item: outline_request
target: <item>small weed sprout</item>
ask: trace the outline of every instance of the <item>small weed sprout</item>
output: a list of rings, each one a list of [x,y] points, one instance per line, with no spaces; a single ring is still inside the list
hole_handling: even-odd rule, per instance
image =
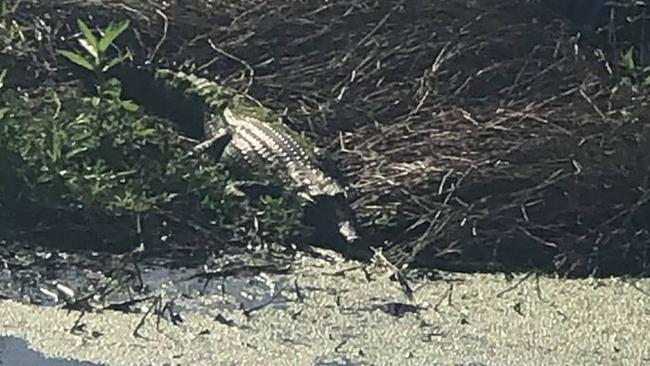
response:
[[[120,53],[116,56],[110,58],[107,54],[108,50],[113,43],[122,33],[128,29],[130,22],[126,20],[117,23],[111,22],[106,29],[101,32],[101,37],[97,37],[91,30],[86,23],[81,20],[77,20],[82,37],[77,40],[85,51],[86,55],[76,51],[66,50],[60,50],[57,52],[73,63],[93,73],[96,76],[98,96],[90,99],[96,108],[100,103],[102,98],[108,98],[112,101],[119,102],[124,109],[134,112],[138,110],[138,105],[130,100],[120,100],[121,89],[119,81],[115,79],[105,80],[104,76],[107,71],[121,63],[131,58],[130,52]]]
[[[113,57],[107,57],[106,52],[113,43],[129,26],[129,21],[125,20],[117,23],[113,22],[102,32],[101,39],[95,36],[86,23],[81,20],[77,20],[79,28],[83,37],[78,40],[79,43],[86,52],[87,56],[75,51],[65,50],[60,50],[57,52],[72,62],[90,71],[94,72],[98,77],[120,63],[131,58],[130,51]]]
[[[637,59],[641,56],[637,56],[636,48],[632,45],[627,51],[621,53],[619,64],[625,71],[626,75],[622,77],[621,82],[625,85],[632,85],[638,83],[640,83],[645,86],[650,86],[650,66],[645,66]]]

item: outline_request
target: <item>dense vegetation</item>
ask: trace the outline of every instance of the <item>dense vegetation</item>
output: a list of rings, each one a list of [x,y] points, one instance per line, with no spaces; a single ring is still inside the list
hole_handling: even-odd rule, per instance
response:
[[[0,175],[0,215],[3,237],[39,239],[67,246],[95,248],[104,241],[105,248],[120,250],[176,234],[169,227],[200,237],[207,233],[215,242],[245,244],[264,242],[292,243],[300,227],[301,211],[299,203],[283,198],[264,197],[260,200],[251,201],[238,195],[226,193],[230,178],[224,168],[204,155],[191,154],[168,122],[148,116],[133,101],[122,98],[120,81],[103,76],[105,71],[126,59],[117,53],[104,55],[119,34],[113,24],[103,33],[109,37],[95,39],[90,29],[80,22],[85,34],[79,43],[85,47],[75,51],[59,50],[64,57],[94,72],[93,88],[88,89],[80,82],[57,83],[28,89],[3,87],[0,91]],[[9,32],[4,33],[3,48],[13,57],[32,54],[34,50],[28,29],[11,18],[11,13],[5,9],[1,27]],[[3,75],[12,73],[11,64],[4,64]],[[106,40],[102,50],[95,50],[92,45]]]
[[[253,200],[229,194],[229,171],[204,156],[190,156],[175,128],[129,101],[120,83],[103,74],[112,61],[171,66],[215,77],[283,112],[289,125],[310,137],[334,157],[350,195],[366,245],[383,246],[387,257],[396,262],[465,270],[538,269],[571,273],[646,272],[650,264],[650,234],[645,217],[649,213],[647,91],[649,79],[645,2],[572,1],[519,0],[515,1],[442,2],[341,0],[324,5],[319,1],[264,3],[246,1],[216,9],[199,0],[188,5],[129,2],[130,11],[108,4],[74,2],[79,8],[56,2],[46,5],[29,0],[3,4],[0,20],[0,65],[6,84],[0,91],[0,215],[4,237],[123,248],[171,237],[178,242],[245,245],[264,242],[291,243],[303,232],[301,203],[288,197]],[[98,62],[87,54],[88,34],[126,17],[131,20],[130,29],[105,50],[107,59]],[[90,68],[94,77],[81,83],[73,67]],[[87,19],[89,31],[77,30],[79,18]],[[88,57],[85,62],[65,50]]]

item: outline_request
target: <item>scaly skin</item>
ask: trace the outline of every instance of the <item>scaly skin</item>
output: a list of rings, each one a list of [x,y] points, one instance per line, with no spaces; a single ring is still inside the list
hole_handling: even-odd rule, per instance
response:
[[[229,128],[233,133],[232,141],[225,148],[221,160],[226,166],[243,168],[255,179],[266,179],[280,183],[286,187],[299,192],[304,197],[312,201],[319,196],[334,196],[343,194],[342,187],[318,168],[306,142],[285,126],[279,117],[274,116],[272,112],[250,99],[207,79],[176,71],[162,69],[157,71],[155,77],[170,87],[179,90],[189,97],[197,97],[205,103],[206,115],[204,126],[206,138],[210,139],[225,128]]]

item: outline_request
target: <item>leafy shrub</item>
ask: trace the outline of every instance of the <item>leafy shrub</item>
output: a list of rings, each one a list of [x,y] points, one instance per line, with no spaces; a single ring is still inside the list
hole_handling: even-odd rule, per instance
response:
[[[250,241],[249,234],[254,222],[262,223],[265,231],[258,234],[271,241],[286,242],[296,235],[300,218],[300,204],[288,205],[286,199],[264,198],[257,203],[225,194],[229,179],[226,169],[204,156],[190,157],[174,130],[162,121],[147,116],[137,109],[126,107],[120,96],[120,85],[115,79],[105,82],[101,96],[85,96],[76,85],[66,85],[23,92],[4,90],[0,95],[0,105],[7,106],[0,110],[0,170],[3,176],[0,185],[0,209],[4,218],[16,223],[66,225],[66,216],[94,214],[116,217],[144,216],[175,211],[178,217],[189,211],[196,217],[196,210],[206,222],[212,222],[212,229],[233,241]]]
[[[79,84],[66,84],[23,91],[0,88],[0,153],[0,219],[3,224],[0,233],[11,234],[43,227],[45,232],[64,231],[68,233],[87,231],[98,233],[101,240],[115,243],[139,236],[142,241],[140,218],[174,219],[181,223],[198,220],[223,239],[244,244],[257,240],[284,242],[294,239],[299,230],[302,212],[299,201],[265,197],[257,202],[226,194],[230,176],[223,167],[206,156],[191,156],[175,131],[164,121],[148,116],[132,101],[122,99],[120,82],[115,79],[105,80],[104,72],[127,58],[128,54],[109,55],[108,51],[114,39],[127,29],[129,22],[113,23],[97,37],[86,24],[80,21],[82,51],[58,51],[63,57],[94,73],[96,86],[94,95],[86,95]],[[195,224],[185,224],[182,228],[190,230]]]

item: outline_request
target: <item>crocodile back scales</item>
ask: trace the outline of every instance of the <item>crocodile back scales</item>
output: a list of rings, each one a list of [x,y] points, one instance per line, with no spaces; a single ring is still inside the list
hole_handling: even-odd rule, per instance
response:
[[[318,168],[308,150],[295,133],[282,124],[280,118],[274,118],[270,111],[233,91],[205,78],[181,72],[163,69],[156,71],[156,78],[173,88],[180,89],[188,96],[195,96],[204,101],[206,108],[206,115],[204,128],[207,138],[213,137],[218,129],[228,127],[235,131],[231,143],[225,148],[222,159],[225,165],[242,168],[245,164],[244,170],[257,177],[274,180],[279,180],[290,188],[305,193],[308,198],[323,196],[335,196],[343,193],[342,187]]]

